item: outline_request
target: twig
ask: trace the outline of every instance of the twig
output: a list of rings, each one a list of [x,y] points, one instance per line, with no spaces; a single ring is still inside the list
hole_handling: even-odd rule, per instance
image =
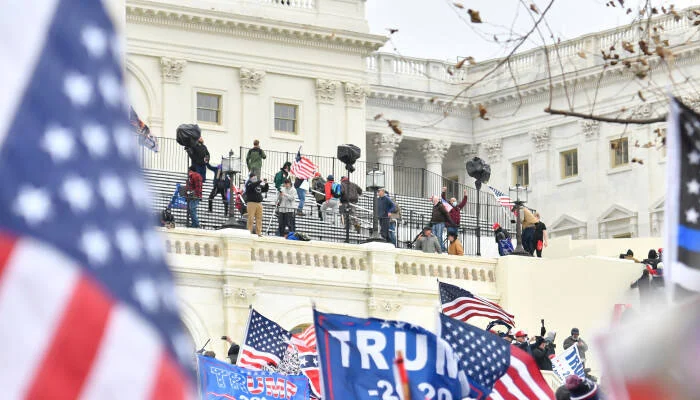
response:
[[[588,114],[571,111],[553,109],[545,107],[544,112],[553,115],[558,115],[574,117],[583,119],[592,120],[603,122],[623,124],[637,124],[641,125],[658,123],[666,121],[668,115],[664,115],[653,118],[645,119],[629,118],[625,119]]]

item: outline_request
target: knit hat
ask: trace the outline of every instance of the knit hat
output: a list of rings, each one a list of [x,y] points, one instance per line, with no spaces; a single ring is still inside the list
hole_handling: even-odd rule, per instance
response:
[[[501,227],[500,226],[498,223],[494,223],[492,227],[493,230],[496,230]]]
[[[341,177],[341,182],[347,181],[349,180],[348,177],[344,176]]]
[[[572,328],[571,331],[571,335],[577,334],[581,334],[579,332],[579,329],[577,328]]]
[[[583,379],[576,375],[569,375],[566,379],[565,387],[569,390],[571,400],[598,400],[598,396],[597,392],[598,388],[595,383],[587,379]]]
[[[334,176],[331,174],[329,174],[326,179],[330,181],[330,180],[334,180]]]
[[[321,176],[320,172],[316,171],[314,174],[314,177],[319,177]]]

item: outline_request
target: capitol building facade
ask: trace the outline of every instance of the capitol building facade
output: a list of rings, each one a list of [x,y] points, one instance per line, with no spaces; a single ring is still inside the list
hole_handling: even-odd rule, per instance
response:
[[[456,283],[503,305],[534,333],[543,317],[564,337],[573,325],[592,333],[639,272],[629,261],[606,259],[629,247],[640,253],[660,245],[658,238],[664,221],[665,154],[661,141],[665,124],[621,125],[545,114],[551,90],[554,108],[566,108],[567,96],[583,111],[596,93],[595,114],[611,117],[645,119],[666,113],[663,95],[648,93],[644,102],[637,95],[640,88],[632,73],[621,68],[602,68],[599,50],[637,36],[635,26],[594,33],[559,44],[562,69],[548,80],[542,48],[515,54],[508,69],[497,67],[498,59],[455,67],[455,63],[403,57],[378,51],[388,38],[369,33],[364,0],[112,0],[126,38],[126,76],[132,106],[157,137],[174,138],[177,125],[198,122],[213,160],[258,140],[264,149],[308,154],[333,157],[339,144],[352,143],[362,148],[362,160],[394,168],[387,185],[399,184],[404,169],[419,168],[448,180],[473,185],[464,162],[478,155],[492,166],[491,186],[505,192],[516,183],[528,186],[528,205],[538,210],[559,247],[549,261],[424,255],[413,251],[323,243],[301,244],[222,231],[211,232],[180,228],[166,232],[170,263],[178,278],[186,324],[196,344],[227,334],[241,340],[250,303],[288,329],[310,322],[311,298],[321,310],[407,320],[432,328],[437,301],[436,278]],[[676,82],[676,89],[692,106],[700,103],[692,83],[700,77],[700,38],[688,19],[659,18],[674,55],[673,71],[660,61],[650,66],[658,88]],[[399,120],[402,135],[393,132],[386,120]],[[417,198],[438,191],[443,182],[436,182]],[[263,165],[263,173],[274,174],[282,165]],[[573,316],[567,304],[587,305]],[[226,352],[223,343],[213,345],[218,354]],[[487,109],[487,119],[480,118],[479,105]],[[565,303],[554,300],[561,293],[569,295]],[[576,277],[575,289],[565,283]],[[593,278],[606,274],[605,283]],[[456,96],[469,84],[466,95]],[[621,238],[614,244],[602,239]]]

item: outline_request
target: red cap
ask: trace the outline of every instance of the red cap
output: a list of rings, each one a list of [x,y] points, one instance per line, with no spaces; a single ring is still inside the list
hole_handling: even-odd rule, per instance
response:
[[[501,227],[500,226],[498,223],[494,223],[492,227],[493,230],[495,230]]]
[[[526,337],[527,335],[524,331],[520,330],[516,332],[515,337]]]

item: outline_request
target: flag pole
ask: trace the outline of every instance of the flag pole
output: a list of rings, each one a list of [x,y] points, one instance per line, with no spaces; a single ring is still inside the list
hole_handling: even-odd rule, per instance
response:
[[[402,351],[397,351],[395,362],[394,360],[396,375],[395,377],[397,381],[396,386],[397,392],[399,393],[401,400],[411,400],[411,394],[410,385],[407,373],[405,366],[405,362]]]
[[[244,335],[241,347],[241,354],[242,352],[243,346],[245,346],[245,342],[248,335],[249,328],[253,310],[252,305],[249,305],[249,316],[247,321]],[[238,357],[237,362],[236,360],[236,365],[239,366],[238,363],[242,357]]]

